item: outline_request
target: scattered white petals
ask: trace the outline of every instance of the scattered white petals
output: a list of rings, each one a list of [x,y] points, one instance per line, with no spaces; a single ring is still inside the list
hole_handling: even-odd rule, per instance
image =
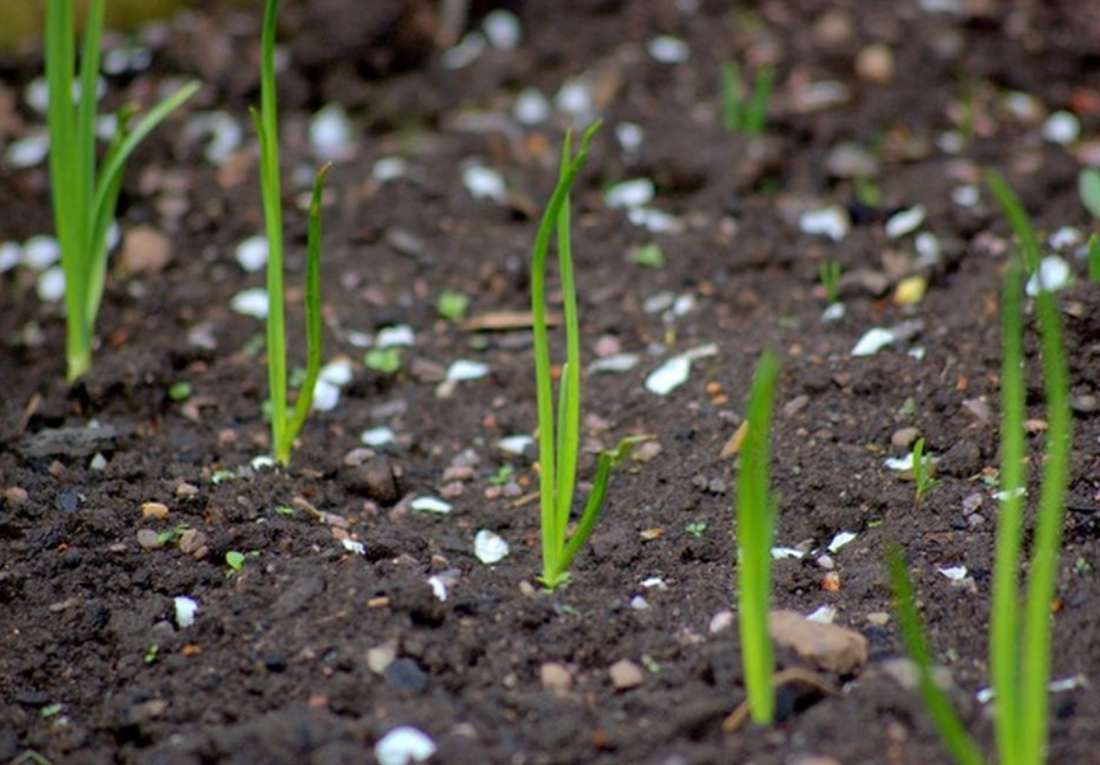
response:
[[[221,167],[240,146],[244,139],[244,130],[235,118],[226,111],[212,111],[193,114],[189,119],[184,129],[184,135],[194,141],[209,135],[210,139],[204,151],[204,157],[211,164],[217,167]]]
[[[514,435],[500,439],[497,443],[497,447],[501,450],[505,452],[518,455],[522,455],[534,444],[534,440],[531,436],[525,435]]]
[[[656,191],[653,181],[647,178],[641,178],[621,182],[609,188],[605,194],[605,201],[608,207],[614,209],[628,209],[643,206],[654,199]]]
[[[712,634],[716,634],[732,627],[734,620],[734,614],[728,610],[724,610],[715,614],[710,621],[708,627],[708,631]]]
[[[799,217],[799,229],[807,235],[822,236],[836,242],[842,241],[849,231],[851,223],[849,215],[845,209],[837,205],[831,205],[822,209],[806,211]]]
[[[463,171],[463,183],[468,192],[476,199],[490,199],[501,204],[506,198],[506,187],[502,176],[495,170],[475,162],[467,165]]]
[[[343,538],[341,542],[344,549],[356,555],[365,555],[365,547],[363,543],[349,538]]]
[[[668,291],[661,291],[645,299],[643,303],[643,311],[648,314],[652,314],[659,313],[668,309],[672,306],[676,298],[675,293]]]
[[[365,332],[351,330],[346,333],[346,341],[353,347],[363,349],[372,347],[374,343],[373,336]]]
[[[250,466],[253,470],[258,471],[265,469],[271,469],[275,467],[275,460],[269,455],[258,455],[250,461]]]
[[[56,238],[45,235],[36,235],[27,240],[24,244],[22,250],[22,260],[23,264],[35,271],[43,271],[51,267],[60,261],[61,253],[60,244]]]
[[[446,382],[454,383],[475,380],[484,377],[489,374],[490,369],[488,365],[481,362],[463,359],[460,359],[453,362],[449,367],[446,374]]]
[[[658,395],[667,395],[686,381],[690,377],[691,361],[683,356],[676,356],[669,359],[646,378],[645,385],[646,389]]]
[[[961,566],[956,566],[937,569],[940,574],[953,581],[960,581],[966,578],[968,571],[965,565],[959,565]]]
[[[914,243],[914,247],[918,257],[915,266],[917,269],[931,267],[936,265],[940,262],[941,256],[941,248],[939,240],[935,235],[929,232],[921,232],[916,237]]]
[[[125,47],[115,48],[104,52],[102,60],[102,67],[104,74],[116,76],[131,72],[138,72],[143,71],[151,65],[152,55],[149,50],[138,45],[129,45]]]
[[[49,139],[47,133],[35,131],[23,138],[11,142],[5,152],[5,160],[11,166],[18,169],[28,168],[40,165],[48,157],[49,147]]]
[[[1083,242],[1083,236],[1081,230],[1073,226],[1062,226],[1051,234],[1048,239],[1048,245],[1053,249],[1062,250],[1077,246]]]
[[[634,154],[639,151],[644,141],[644,129],[636,123],[630,122],[624,122],[618,124],[615,129],[615,134],[620,146],[624,153],[629,154]]]
[[[1081,128],[1079,119],[1070,111],[1060,110],[1053,113],[1044,123],[1042,127],[1042,135],[1045,140],[1060,145],[1067,145],[1073,143],[1079,138]]]
[[[1049,682],[1047,687],[1049,692],[1065,692],[1090,686],[1086,675],[1080,674],[1074,676],[1057,680],[1053,680]],[[975,695],[977,701],[982,704],[987,704],[995,698],[995,693],[994,689],[990,687],[979,689]]]
[[[622,353],[596,360],[589,366],[589,370],[594,373],[622,373],[628,371],[636,366],[640,362],[640,358],[637,354],[627,353]]]
[[[487,41],[481,33],[475,31],[469,33],[461,40],[459,44],[449,49],[442,54],[441,61],[444,68],[452,71],[466,68],[480,57],[487,47]]]
[[[1045,258],[1041,261],[1037,272],[1032,274],[1026,283],[1025,290],[1027,295],[1033,297],[1037,295],[1041,289],[1047,292],[1059,292],[1072,284],[1073,276],[1069,264],[1061,257],[1054,255]]]
[[[896,341],[896,337],[893,331],[880,327],[876,327],[869,330],[864,334],[853,348],[851,352],[851,356],[867,356],[874,355],[884,347]]]
[[[24,98],[28,106],[37,113],[45,115],[48,109],[48,96],[49,92],[48,85],[44,76],[34,78],[27,86],[24,92]]]
[[[886,221],[884,229],[887,236],[892,239],[897,239],[915,231],[924,223],[926,216],[926,208],[921,203],[910,208],[897,212]]]
[[[380,184],[399,179],[408,175],[408,163],[404,158],[395,156],[379,158],[374,164],[371,173],[371,179]]]
[[[49,303],[61,301],[65,293],[65,277],[61,266],[55,266],[48,269],[40,275],[36,287],[36,291],[40,300]]]
[[[262,320],[267,318],[269,303],[266,288],[251,288],[239,292],[231,298],[230,307],[234,312]]]
[[[319,377],[314,386],[311,408],[315,411],[326,412],[335,410],[338,405],[341,393],[340,386],[334,384]]]
[[[356,154],[357,138],[354,128],[343,106],[336,103],[324,105],[311,119],[308,128],[309,141],[315,155],[322,160],[347,160]]]
[[[531,126],[543,123],[550,118],[551,110],[550,103],[538,89],[531,87],[526,87],[518,95],[513,110],[513,117],[522,125]]]
[[[806,616],[806,620],[820,623],[831,624],[835,621],[837,610],[834,606],[825,605],[818,608]]]
[[[1021,486],[1011,490],[1002,490],[995,492],[992,496],[999,501],[1006,501],[1012,498],[1026,496],[1026,487]]]
[[[681,233],[684,229],[684,224],[676,216],[658,209],[646,207],[635,207],[627,210],[627,218],[630,223],[651,233]]]
[[[589,84],[581,80],[572,80],[564,84],[555,98],[555,102],[558,109],[572,117],[578,124],[589,124],[595,112],[592,90]]]
[[[913,454],[909,453],[901,457],[890,457],[883,460],[883,465],[888,469],[901,472],[912,470],[913,466]]]
[[[486,15],[482,28],[491,46],[499,50],[510,51],[517,49],[521,44],[523,36],[520,21],[514,13],[506,10],[495,10]]]
[[[690,47],[683,41],[674,37],[663,35],[652,39],[647,46],[649,54],[659,63],[672,64],[682,63],[690,58]]]
[[[788,547],[772,547],[770,552],[773,560],[792,559],[799,559],[803,558],[805,554],[803,551],[796,548]]]
[[[427,582],[431,588],[435,597],[442,602],[447,601],[447,581],[440,575],[434,575],[428,578]]]
[[[667,585],[663,579],[659,576],[655,576],[642,580],[641,584],[642,588],[651,589],[655,588],[661,590],[667,590]]]
[[[647,610],[651,607],[644,597],[637,595],[632,598],[630,602],[631,608],[635,610]]]
[[[410,503],[410,507],[414,510],[439,514],[446,514],[451,512],[452,508],[451,504],[432,496],[421,496],[416,498]]]
[[[847,310],[845,304],[841,302],[832,303],[822,312],[820,321],[824,324],[833,323],[842,320],[846,315]]]
[[[956,205],[966,208],[971,208],[977,205],[980,200],[980,191],[976,185],[965,185],[956,188],[952,191],[951,198]]]
[[[843,547],[857,538],[857,534],[852,532],[842,531],[835,535],[827,548],[830,553],[836,553]]]
[[[347,358],[338,358],[323,366],[319,372],[318,379],[325,381],[337,387],[342,387],[348,384],[352,380],[353,374],[352,364]]]
[[[360,437],[361,443],[367,446],[374,447],[381,447],[395,442],[396,436],[392,429],[384,426],[380,426],[363,431]]]
[[[411,326],[404,324],[387,327],[378,332],[375,342],[377,347],[382,348],[401,346],[413,346],[415,343],[415,333]]]
[[[234,257],[243,270],[249,273],[257,272],[265,267],[269,253],[269,246],[266,236],[260,235],[255,235],[246,239],[236,246]]]
[[[4,242],[0,244],[0,274],[10,271],[22,262],[23,254],[23,248],[17,242]]]
[[[509,552],[509,547],[506,541],[496,533],[483,529],[476,534],[474,542],[474,551],[476,556],[483,564],[492,565],[501,561]]]
[[[174,598],[174,602],[176,621],[179,628],[185,628],[190,626],[194,623],[195,617],[199,607],[199,603],[195,600],[186,596],[179,596]]]
[[[435,754],[437,748],[432,738],[415,727],[407,726],[400,726],[390,731],[377,742],[374,749],[374,754],[380,765],[406,765],[427,760]]]

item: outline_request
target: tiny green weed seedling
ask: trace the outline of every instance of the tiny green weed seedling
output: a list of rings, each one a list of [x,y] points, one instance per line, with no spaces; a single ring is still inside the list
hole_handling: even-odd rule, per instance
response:
[[[143,655],[143,663],[147,664],[147,665],[155,663],[159,654],[159,644],[151,644]]]
[[[438,297],[436,309],[439,316],[449,322],[458,322],[465,318],[469,307],[470,299],[464,292],[453,290],[444,290]]]
[[[284,252],[274,56],[276,25],[280,0],[268,0],[264,14],[261,47],[261,110],[253,116],[261,147],[261,185],[269,252],[267,264],[267,291],[269,298],[266,334],[273,457],[282,465],[289,464],[294,441],[308,416],[321,363],[320,257],[320,211],[323,181],[331,166],[326,164],[318,171],[313,184],[308,223],[305,298],[307,349],[307,372],[292,413],[287,410],[287,369],[284,282]]]
[[[925,457],[925,441],[923,437],[918,439],[913,448],[912,455],[912,472],[915,484],[915,503],[917,507],[921,505],[926,494],[932,489],[939,485],[940,481],[934,478],[934,462],[930,456]]]
[[[770,431],[774,394],[780,367],[778,358],[770,351],[765,351],[758,362],[749,397],[746,435],[742,446],[737,481],[736,524],[737,529],[739,621],[743,667],[752,720],[759,725],[770,725],[775,716],[774,660],[768,622],[771,599],[771,552],[777,508],[770,487]]]
[[[488,484],[495,486],[503,486],[509,483],[513,478],[515,471],[513,466],[509,464],[503,464],[493,475],[488,478]]]
[[[163,546],[178,539],[184,535],[190,528],[188,524],[180,524],[157,535],[157,540],[158,546]]]
[[[842,268],[840,262],[836,260],[829,260],[822,262],[819,266],[819,276],[820,282],[825,291],[829,305],[834,305],[840,303],[839,290],[839,285]]]
[[[685,531],[690,535],[697,538],[703,537],[708,527],[708,523],[699,521],[690,523],[685,526]]]
[[[54,218],[65,282],[67,378],[72,383],[91,367],[95,323],[102,300],[107,267],[108,233],[114,219],[125,164],[139,144],[159,124],[200,89],[199,82],[188,83],[151,110],[132,127],[132,107],[117,115],[117,126],[101,166],[96,165],[96,87],[99,74],[100,46],[104,26],[105,0],[92,0],[88,2],[78,80],[75,71],[75,17],[73,0],[50,0],[46,10],[46,77],[49,96],[47,118],[50,139],[49,166]]]
[[[368,368],[386,374],[395,374],[402,369],[402,358],[400,348],[392,347],[370,349],[364,356],[364,365]]]
[[[1100,237],[1095,233],[1090,235],[1087,244],[1087,258],[1089,281],[1094,282],[1100,281]]]
[[[664,268],[667,264],[667,259],[662,247],[657,243],[652,242],[631,249],[629,255],[630,261],[636,265],[649,268],[658,269]]]
[[[568,570],[576,555],[591,535],[604,503],[611,472],[644,437],[626,438],[614,449],[600,453],[595,478],[578,523],[571,535],[567,535],[575,488],[580,442],[580,337],[570,238],[569,192],[586,160],[591,139],[600,126],[598,121],[585,131],[578,154],[571,156],[571,133],[566,133],[558,182],[542,217],[533,247],[531,285],[538,426],[541,545],[543,568],[539,581],[550,591],[570,581]],[[546,274],[550,240],[556,231],[566,336],[566,362],[562,365],[556,418],[552,392],[552,380],[546,302]]]
[[[751,135],[762,134],[766,125],[767,110],[774,85],[774,68],[766,63],[758,69],[753,80],[751,91],[746,94],[746,85],[743,79],[740,68],[734,61],[723,63],[721,70],[721,97],[723,126],[729,132]]]
[[[231,572],[239,572],[243,565],[245,559],[245,555],[238,551],[232,550],[234,551],[228,551],[225,555],[225,561]]]

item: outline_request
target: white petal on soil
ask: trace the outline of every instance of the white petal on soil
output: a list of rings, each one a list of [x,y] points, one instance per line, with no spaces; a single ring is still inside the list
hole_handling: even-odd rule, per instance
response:
[[[953,581],[960,581],[966,578],[968,572],[965,565],[940,568],[937,569],[940,574]]]
[[[246,239],[237,245],[234,257],[243,270],[249,273],[257,272],[265,267],[269,253],[269,245],[266,237],[262,235],[255,235]]]
[[[22,246],[15,242],[4,242],[0,244],[0,274],[8,272],[20,264],[23,258],[23,250]]]
[[[447,593],[446,580],[440,575],[434,575],[428,578],[427,582],[431,588],[435,597],[442,602],[447,601]]]
[[[573,117],[576,122],[583,124],[590,122],[594,113],[594,106],[591,85],[581,80],[573,80],[564,84],[555,98],[555,103],[558,109]]]
[[[992,496],[999,501],[1006,501],[1013,497],[1021,497],[1026,496],[1026,487],[1021,486],[1011,490],[1003,490],[995,492]]]
[[[969,208],[976,206],[980,201],[980,191],[976,185],[965,185],[957,188],[952,191],[951,198],[954,203],[960,207]]]
[[[49,150],[49,139],[47,133],[35,131],[23,138],[11,142],[5,152],[5,161],[14,168],[20,169],[32,167],[39,165],[47,158]]]
[[[390,427],[380,426],[363,431],[359,439],[364,445],[374,447],[381,447],[395,442],[396,438],[394,431]]]
[[[1038,269],[1028,280],[1025,287],[1026,295],[1033,297],[1039,294],[1040,284],[1044,292],[1059,292],[1072,284],[1072,272],[1068,263],[1059,256],[1054,255],[1043,258]]]
[[[833,323],[842,319],[846,316],[846,307],[844,303],[840,302],[831,303],[822,313],[820,321],[824,324]]]
[[[449,367],[446,374],[446,382],[454,383],[475,380],[484,377],[489,374],[489,366],[481,362],[473,361],[464,359],[460,359],[453,362]]]
[[[50,303],[60,301],[65,295],[65,277],[61,266],[55,266],[48,269],[40,275],[36,287],[36,291],[41,301]]]
[[[651,607],[644,597],[638,595],[631,598],[630,605],[633,610],[647,610]]]
[[[153,56],[149,50],[138,45],[128,45],[128,46],[105,51],[102,60],[102,69],[105,74],[116,76],[131,72],[140,72],[150,67]]]
[[[716,634],[732,627],[735,621],[734,614],[728,610],[722,610],[715,614],[710,621],[708,627],[708,631],[712,634]]]
[[[35,77],[26,87],[24,93],[24,100],[31,109],[41,114],[45,115],[48,109],[49,91],[47,82],[45,77]]]
[[[523,35],[520,21],[514,13],[506,10],[496,10],[489,13],[484,20],[482,26],[483,31],[491,46],[499,50],[509,51],[516,50],[522,42]]]
[[[341,542],[344,549],[356,555],[365,555],[365,547],[363,543],[349,538],[343,538]]]
[[[642,206],[653,200],[655,194],[655,187],[653,181],[647,178],[641,178],[621,182],[609,188],[605,194],[605,202],[609,208],[616,209],[633,208]]]
[[[383,348],[398,346],[413,346],[415,343],[415,333],[411,326],[404,324],[383,328],[378,334],[376,338],[376,347]]]
[[[857,538],[857,534],[851,532],[843,531],[837,533],[830,542],[827,548],[829,552],[834,553]]]
[[[909,453],[901,457],[891,457],[884,459],[883,464],[888,469],[901,472],[912,470],[913,466],[913,454]]]
[[[326,380],[319,378],[314,385],[313,398],[311,406],[314,411],[325,412],[334,410],[338,405],[340,397],[340,387]]]
[[[531,436],[525,435],[514,435],[503,438],[498,441],[497,446],[502,451],[513,454],[522,455],[534,444],[534,440]]]
[[[653,314],[663,312],[672,306],[676,298],[675,294],[669,291],[662,291],[651,296],[643,301],[643,311],[648,314]]]
[[[408,163],[404,158],[395,156],[391,157],[383,157],[377,160],[374,165],[371,172],[371,179],[378,183],[384,183],[404,177],[408,174]]]
[[[892,343],[897,339],[895,334],[890,330],[880,327],[876,327],[869,330],[864,334],[853,348],[851,352],[851,356],[869,356],[875,354],[884,347]]]
[[[186,596],[179,596],[174,598],[174,605],[177,625],[181,628],[185,628],[191,626],[194,622],[199,605],[198,601]]]
[[[627,210],[627,219],[631,224],[642,228],[651,233],[681,233],[684,228],[684,223],[674,216],[662,210],[648,207],[634,207]]]
[[[1048,238],[1048,246],[1053,249],[1058,250],[1065,250],[1083,243],[1083,235],[1080,229],[1069,225],[1061,227],[1052,233]]]
[[[271,469],[275,467],[275,460],[269,455],[258,455],[250,461],[250,467],[255,471],[259,471],[265,469]]]
[[[799,217],[799,228],[805,234],[817,236],[823,236],[835,242],[843,241],[850,228],[850,218],[846,210],[837,205],[831,205],[822,209],[806,211]]]
[[[921,232],[916,237],[914,241],[914,249],[918,256],[916,264],[917,268],[929,267],[937,265],[940,261],[941,257],[941,248],[939,240],[935,235],[929,232]]]
[[[356,152],[357,139],[353,125],[342,105],[333,103],[325,105],[310,120],[308,131],[310,144],[316,156],[323,160],[343,160],[352,157]]]
[[[660,590],[664,590],[668,589],[666,582],[661,577],[655,576],[642,580],[641,585],[644,588],[649,589],[656,588]]]
[[[446,514],[452,511],[452,504],[431,496],[421,496],[416,498],[410,503],[410,507],[414,510],[439,514]]]
[[[666,64],[677,64],[686,61],[690,56],[690,48],[683,40],[667,35],[663,35],[652,39],[647,46],[648,53],[658,62]]]
[[[492,565],[501,561],[509,552],[509,547],[506,541],[496,533],[483,529],[476,534],[474,542],[474,551],[476,556],[483,564]]]
[[[640,358],[637,354],[627,353],[623,353],[596,360],[589,367],[589,371],[596,373],[622,373],[628,371],[636,366],[639,362]]]
[[[338,358],[323,366],[319,372],[318,379],[323,380],[337,387],[342,387],[348,384],[352,380],[353,374],[351,362],[345,358]]]
[[[818,608],[804,618],[810,621],[828,624],[832,624],[837,614],[837,609],[832,606],[826,605]]]
[[[921,203],[910,208],[897,212],[888,219],[885,224],[885,234],[892,239],[897,239],[915,231],[924,223],[926,216],[926,209]]]
[[[193,139],[198,139],[210,135],[210,140],[204,151],[204,158],[214,166],[222,166],[244,141],[244,130],[234,117],[225,111],[213,111],[203,113],[197,113],[190,117],[184,128],[185,135]]]
[[[445,69],[452,70],[464,69],[478,59],[487,47],[487,41],[481,33],[475,31],[467,34],[458,44],[444,52],[442,56],[442,63]]]
[[[463,183],[468,192],[476,199],[490,199],[499,203],[505,200],[506,188],[503,178],[497,171],[477,163],[473,163],[466,166],[463,172]]]
[[[1042,135],[1045,140],[1060,145],[1067,145],[1073,143],[1079,138],[1081,128],[1079,119],[1070,111],[1060,110],[1053,113],[1044,123],[1042,127]]]
[[[374,748],[374,754],[380,765],[407,765],[427,760],[435,754],[437,748],[432,738],[415,727],[407,726],[401,726],[391,730],[377,742]]]
[[[655,370],[646,378],[645,385],[646,389],[658,395],[667,395],[686,381],[690,377],[691,360],[681,355],[671,358]]]
[[[551,116],[551,107],[548,101],[538,89],[531,87],[526,87],[518,95],[513,110],[513,115],[517,122],[523,125],[531,126],[543,123]]]
[[[354,330],[349,330],[346,335],[347,342],[353,347],[363,349],[372,347],[374,343],[374,337],[368,333]]]
[[[37,235],[28,239],[24,244],[22,250],[23,254],[22,263],[33,270],[41,272],[54,265],[60,261],[61,251],[58,239],[45,235]]]
[[[788,547],[774,547],[770,550],[772,558],[775,560],[790,559],[800,559],[804,557],[805,553],[799,549]]]
[[[692,361],[704,358],[716,356],[718,352],[717,344],[709,343],[686,351],[680,355]]]
[[[634,154],[640,149],[644,141],[644,129],[638,124],[631,122],[624,122],[618,124],[615,129],[615,134],[622,150],[627,154]]]
[[[266,318],[269,306],[268,296],[265,288],[251,288],[239,292],[231,298],[230,307],[234,312],[262,320]]]

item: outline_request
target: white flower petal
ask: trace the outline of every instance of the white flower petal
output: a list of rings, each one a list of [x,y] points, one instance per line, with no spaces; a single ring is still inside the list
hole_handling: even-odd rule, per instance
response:
[[[265,288],[250,288],[242,291],[233,296],[230,303],[231,308],[234,312],[261,320],[266,319],[269,307],[268,295]]]
[[[235,259],[244,271],[254,273],[264,268],[267,262],[269,253],[269,247],[267,237],[259,234],[246,239],[237,245],[235,252]]]
[[[489,374],[490,368],[485,364],[480,362],[463,359],[459,359],[452,363],[449,367],[446,374],[446,381],[453,383],[475,380],[484,377]]]
[[[199,603],[195,600],[186,596],[179,596],[174,598],[174,604],[177,626],[182,629],[191,626],[194,622],[196,614],[199,608]]]
[[[372,447],[381,447],[395,442],[396,438],[394,431],[390,427],[380,426],[363,431],[359,439],[364,445]]]
[[[853,348],[851,352],[851,356],[869,356],[875,354],[884,347],[892,343],[897,339],[895,333],[890,330],[880,327],[876,327],[869,330],[864,334]]]
[[[410,503],[410,507],[414,510],[439,514],[446,514],[451,512],[452,508],[451,504],[432,496],[421,496],[416,498]]]
[[[799,227],[802,232],[809,235],[823,236],[835,242],[843,240],[849,231],[851,223],[849,215],[845,209],[837,205],[831,205],[822,209],[806,211],[799,217]]]
[[[477,533],[474,542],[474,551],[477,558],[486,565],[492,565],[501,561],[509,552],[509,547],[506,541],[494,532],[487,530],[482,530]]]
[[[432,738],[418,729],[410,726],[401,726],[391,730],[376,743],[374,750],[374,754],[380,765],[407,765],[427,760],[435,754],[437,747]]]

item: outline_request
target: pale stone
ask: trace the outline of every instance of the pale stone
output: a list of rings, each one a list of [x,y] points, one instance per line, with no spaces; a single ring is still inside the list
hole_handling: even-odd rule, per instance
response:
[[[769,617],[769,632],[777,644],[793,649],[800,656],[816,665],[819,669],[841,675],[849,675],[865,664],[868,658],[868,640],[860,633],[831,624],[811,621],[794,611],[781,610],[772,612]]]

